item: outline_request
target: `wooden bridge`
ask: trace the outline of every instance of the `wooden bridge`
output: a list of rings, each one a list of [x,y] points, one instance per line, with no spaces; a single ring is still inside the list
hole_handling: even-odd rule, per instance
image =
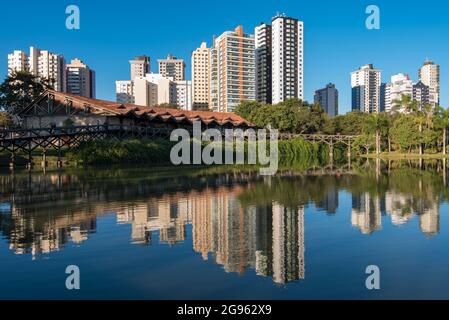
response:
[[[173,129],[167,128],[158,128],[146,126],[106,125],[88,125],[90,126],[55,127],[24,129],[20,129],[0,130],[0,154],[9,154],[10,158],[10,168],[14,167],[16,156],[23,153],[28,158],[27,167],[31,169],[32,161],[32,153],[38,150],[42,152],[43,160],[43,166],[46,166],[46,157],[48,150],[55,150],[57,155],[57,162],[58,166],[62,166],[62,150],[72,148],[77,146],[82,142],[110,139],[122,140],[131,139],[169,139]],[[353,142],[357,136],[335,135],[309,134],[287,134],[283,133],[278,137],[283,140],[289,140],[297,138],[301,138],[307,141],[318,143],[324,143],[329,146],[330,158],[332,161],[334,147],[341,144],[347,148],[349,158],[351,155],[351,147]]]
[[[297,138],[301,138],[307,141],[318,143],[322,143],[326,144],[329,148],[329,153],[331,160],[333,159],[334,149],[336,145],[340,145],[345,146],[349,159],[351,156],[351,150],[353,143],[358,136],[350,135],[336,135],[314,134],[298,134],[280,133],[280,140],[291,140]]]

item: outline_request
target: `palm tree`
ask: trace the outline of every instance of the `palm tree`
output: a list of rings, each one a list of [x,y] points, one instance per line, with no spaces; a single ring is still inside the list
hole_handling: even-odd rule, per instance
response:
[[[447,129],[449,126],[449,109],[444,109],[443,107],[439,106],[437,109],[438,119],[443,131],[443,141],[442,154],[445,155],[447,154]]]
[[[413,101],[411,96],[410,95],[406,95],[402,94],[401,99],[393,100],[393,106],[391,111],[394,112],[398,112],[402,110],[406,111],[407,112],[413,112],[417,111],[417,104]]]
[[[382,131],[386,132],[385,131],[385,130],[388,126],[388,121],[387,116],[383,113],[372,113],[367,117],[366,122],[366,126],[368,131],[374,131],[376,136],[376,143],[375,141],[376,149],[376,155],[379,155],[381,152],[381,143]]]
[[[423,127],[427,122],[427,118],[426,113],[421,110],[419,110],[414,113],[414,120],[417,125],[418,125],[419,135],[420,133],[419,150],[419,154],[422,155],[423,153],[423,141],[422,137],[423,133]]]

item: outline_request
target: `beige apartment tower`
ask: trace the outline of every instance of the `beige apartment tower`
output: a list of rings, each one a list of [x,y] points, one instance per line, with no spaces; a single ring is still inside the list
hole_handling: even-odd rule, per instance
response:
[[[200,47],[192,52],[192,87],[193,109],[209,109],[210,87],[210,76],[211,54],[211,49],[207,48],[207,44],[203,42]]]
[[[242,25],[233,30],[225,32],[215,40],[214,47],[212,54],[211,77],[211,98],[213,111],[222,112],[233,112],[236,106],[241,102],[247,100],[255,100],[255,42],[254,37],[244,33]]]
[[[145,77],[146,74],[150,73],[150,57],[142,55],[142,56],[135,57],[134,59],[129,61],[131,70],[130,72],[131,74],[131,80],[133,80],[137,78],[138,77]]]
[[[158,60],[159,70],[159,74],[160,74],[164,77],[171,78],[175,81],[181,81],[185,80],[185,63],[183,59],[179,59],[171,55],[170,55],[165,59],[160,59]]]
[[[419,71],[419,79],[422,83],[430,88],[431,95],[429,98],[430,102],[436,105],[440,105],[440,66],[431,61],[427,60],[424,64]]]

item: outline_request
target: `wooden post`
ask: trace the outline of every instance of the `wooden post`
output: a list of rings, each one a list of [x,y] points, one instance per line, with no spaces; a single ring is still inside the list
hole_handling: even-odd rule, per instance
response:
[[[62,168],[61,153],[61,136],[58,140],[58,153],[57,166],[58,168]]]
[[[27,170],[30,171],[32,170],[32,151],[31,149],[32,143],[31,139],[28,144],[28,162],[26,166]]]
[[[347,155],[349,160],[351,159],[352,155],[352,149],[351,151],[352,147],[352,143],[350,139],[348,143],[348,148]]]
[[[14,170],[15,160],[15,151],[13,150],[11,154],[11,156],[9,166],[10,170],[14,171],[12,170]]]
[[[351,170],[352,153],[352,143],[350,139],[349,138],[348,145],[347,157],[348,159],[348,169]]]
[[[334,152],[334,148],[333,141],[331,141],[331,143],[329,145],[329,153],[330,165],[333,165]]]

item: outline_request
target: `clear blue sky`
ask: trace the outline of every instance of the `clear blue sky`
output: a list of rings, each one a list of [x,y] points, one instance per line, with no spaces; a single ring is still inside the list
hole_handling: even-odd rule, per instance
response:
[[[188,65],[187,74],[190,79],[190,53],[203,41],[211,42],[212,36],[242,24],[248,33],[253,33],[254,27],[263,21],[270,22],[275,12],[282,12],[305,21],[305,91],[307,100],[312,101],[314,91],[329,82],[335,82],[340,93],[340,113],[350,111],[350,72],[364,64],[371,63],[383,71],[383,81],[388,81],[391,75],[400,72],[410,74],[412,79],[417,80],[417,71],[427,57],[441,65],[442,106],[449,107],[449,5],[447,1],[429,0],[422,2],[395,0],[356,1],[248,0],[227,0],[218,5],[218,1],[209,0],[133,1],[97,1],[75,0],[70,2],[41,0],[37,1],[7,1],[1,3],[0,22],[1,27],[0,56],[0,78],[5,78],[7,71],[7,54],[15,49],[29,50],[29,45],[64,54],[67,60],[77,57],[82,59],[97,72],[97,98],[115,100],[115,80],[129,78],[129,59],[137,55],[146,54],[152,58],[152,70],[157,71],[156,59],[166,57],[169,53],[185,59]],[[65,7],[70,4],[78,5],[81,12],[81,29],[77,31],[65,29]],[[367,30],[365,26],[365,8],[371,4],[379,5],[381,12],[381,30]]]

